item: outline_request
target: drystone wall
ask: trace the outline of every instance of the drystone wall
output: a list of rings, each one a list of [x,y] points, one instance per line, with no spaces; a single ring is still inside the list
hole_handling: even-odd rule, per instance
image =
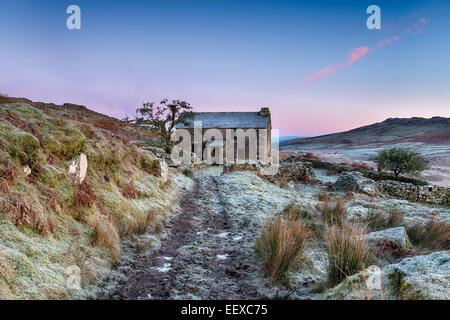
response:
[[[450,189],[448,188],[433,185],[417,186],[410,183],[404,183],[396,181],[389,181],[378,181],[377,184],[379,190],[383,193],[395,198],[408,200],[418,202],[433,204],[449,204]]]

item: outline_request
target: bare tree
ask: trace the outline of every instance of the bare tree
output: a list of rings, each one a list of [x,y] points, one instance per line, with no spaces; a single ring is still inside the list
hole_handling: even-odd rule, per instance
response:
[[[169,103],[168,99],[164,99],[157,105],[153,102],[148,102],[144,103],[142,108],[137,108],[135,119],[130,120],[126,118],[124,121],[130,122],[140,126],[145,127],[158,134],[161,136],[165,151],[170,153],[174,143],[171,140],[172,133],[178,123],[182,123],[186,124],[189,118],[193,117],[192,108],[190,104],[185,101],[179,100],[173,100]]]

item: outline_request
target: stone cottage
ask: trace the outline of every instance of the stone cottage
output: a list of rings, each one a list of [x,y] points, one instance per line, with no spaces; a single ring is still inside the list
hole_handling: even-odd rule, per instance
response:
[[[206,112],[192,113],[191,116],[184,119],[184,123],[178,123],[175,129],[185,129],[189,130],[191,136],[194,137],[195,125],[197,129],[197,137],[201,127],[201,141],[192,138],[192,152],[198,154],[200,151],[205,159],[205,151],[215,157],[219,154],[223,161],[215,161],[216,163],[246,161],[257,160],[267,162],[271,154],[271,117],[269,108],[262,108],[257,112]]]

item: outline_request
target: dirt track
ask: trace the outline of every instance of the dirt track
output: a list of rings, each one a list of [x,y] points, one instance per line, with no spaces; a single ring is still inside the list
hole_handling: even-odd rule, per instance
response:
[[[169,234],[158,250],[144,255],[137,261],[132,262],[131,266],[134,271],[125,283],[109,294],[109,299],[244,299],[257,298],[257,290],[246,280],[251,272],[253,277],[256,271],[255,267],[245,263],[245,258],[232,243],[234,237],[229,219],[219,199],[219,188],[215,177],[219,174],[221,169],[203,170],[199,176],[194,177],[195,185],[191,192],[183,196],[180,203],[182,212],[171,221],[169,228]]]

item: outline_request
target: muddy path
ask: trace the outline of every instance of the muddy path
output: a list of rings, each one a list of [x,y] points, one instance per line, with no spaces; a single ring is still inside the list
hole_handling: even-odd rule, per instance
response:
[[[133,272],[125,283],[109,293],[108,299],[246,299],[257,298],[257,291],[250,281],[258,270],[247,262],[244,255],[233,243],[239,236],[233,229],[229,218],[220,201],[219,188],[216,178],[223,170],[219,167],[211,167],[195,173],[193,189],[184,195],[180,201],[181,212],[170,222],[169,233],[162,243],[160,249],[141,256],[138,261],[133,261],[131,266]]]

